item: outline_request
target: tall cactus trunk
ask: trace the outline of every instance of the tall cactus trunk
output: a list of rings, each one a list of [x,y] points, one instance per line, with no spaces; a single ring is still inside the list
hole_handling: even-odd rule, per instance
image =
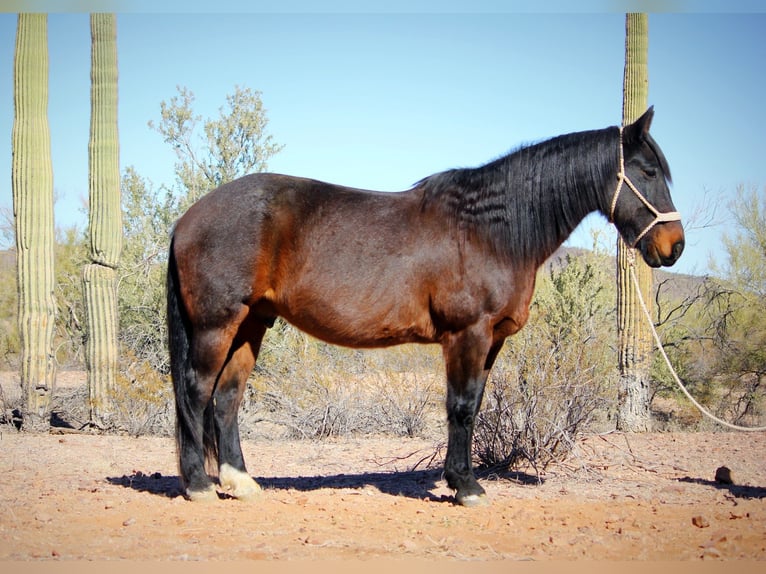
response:
[[[23,397],[23,427],[32,430],[48,430],[50,423],[51,398],[55,381],[55,358],[53,352],[54,323],[56,318],[54,265],[53,177],[50,146],[50,135],[47,115],[48,99],[48,67],[47,16],[43,14],[18,14],[14,67],[14,120],[12,134],[12,180],[17,257],[17,284],[19,299],[19,327],[21,343],[21,361],[20,374]]]
[[[651,429],[650,404],[651,400],[650,385],[650,373],[652,358],[652,336],[642,312],[630,274],[631,260],[635,260],[634,266],[644,301],[649,305],[653,299],[651,295],[653,282],[652,270],[639,255],[632,258],[631,249],[618,237],[617,254],[618,284],[617,297],[620,378],[618,392],[617,428],[622,431],[645,432]],[[648,14],[626,14],[625,65],[623,95],[623,126],[632,123],[647,109],[648,101]]]
[[[117,281],[116,270],[119,265],[122,245],[122,220],[120,194],[117,99],[117,75],[116,18],[114,14],[90,14],[92,44],[91,65],[91,116],[89,150],[89,213],[90,263],[84,267],[83,281],[87,318],[86,362],[88,371],[89,402],[91,423],[101,427],[108,426],[112,412],[111,400],[118,368],[118,322],[116,296]]]

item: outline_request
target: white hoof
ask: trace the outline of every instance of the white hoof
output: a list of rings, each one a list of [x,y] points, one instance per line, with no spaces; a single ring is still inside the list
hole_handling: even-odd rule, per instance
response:
[[[472,494],[468,495],[464,496],[457,499],[457,502],[461,505],[465,507],[474,507],[489,506],[489,501],[485,493],[480,495]]]
[[[227,464],[223,464],[219,470],[219,481],[223,490],[232,497],[245,501],[254,499],[261,494],[262,490],[256,481],[245,472],[239,470]]]
[[[191,501],[196,502],[212,502],[218,500],[218,494],[215,486],[211,484],[206,488],[202,490],[194,490],[186,489],[186,498]]]

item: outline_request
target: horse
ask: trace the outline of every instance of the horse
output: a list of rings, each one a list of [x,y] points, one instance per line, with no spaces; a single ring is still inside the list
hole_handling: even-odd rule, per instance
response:
[[[652,267],[673,265],[684,249],[684,230],[669,193],[670,171],[665,157],[649,131],[655,110],[649,108],[638,120],[626,126],[566,134],[521,148],[479,167],[448,170],[422,179],[407,191],[390,193],[356,189],[303,178],[270,173],[247,174],[204,195],[179,218],[171,235],[167,271],[167,313],[170,361],[176,411],[176,442],[183,493],[188,500],[217,500],[219,488],[237,500],[257,498],[261,488],[247,472],[240,445],[238,411],[248,378],[255,365],[264,335],[278,317],[322,341],[354,348],[373,348],[408,343],[439,343],[446,366],[448,442],[443,474],[459,505],[487,504],[486,493],[474,475],[471,454],[473,430],[487,378],[505,339],[519,331],[527,321],[537,270],[590,212],[599,212],[615,225],[622,238]],[[218,466],[218,488],[207,472],[206,460]]]

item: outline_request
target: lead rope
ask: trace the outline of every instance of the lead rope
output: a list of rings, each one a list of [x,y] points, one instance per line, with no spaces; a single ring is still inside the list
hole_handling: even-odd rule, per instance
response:
[[[745,427],[732,424],[717,417],[704,408],[701,404],[697,402],[689,392],[681,381],[671,363],[663,347],[662,343],[653,323],[652,319],[643,298],[635,271],[635,254],[633,250],[628,251],[629,270],[638,299],[649,325],[658,348],[665,361],[670,373],[678,386],[695,407],[706,416],[717,423],[724,426],[737,431],[756,432],[766,431],[766,426],[756,427]]]

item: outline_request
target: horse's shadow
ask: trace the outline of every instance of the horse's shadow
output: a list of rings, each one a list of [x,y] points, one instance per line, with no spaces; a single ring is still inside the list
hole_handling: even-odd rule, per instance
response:
[[[385,494],[435,502],[454,502],[454,497],[445,495],[436,495],[433,491],[443,486],[442,470],[437,469],[390,472],[367,472],[356,474],[344,474],[286,477],[253,477],[266,490],[292,490],[300,492],[308,492],[323,489],[340,489],[359,490],[371,487]],[[166,476],[159,473],[146,473],[134,470],[133,474],[106,478],[107,483],[141,492],[171,498],[175,498],[183,495],[178,476]],[[521,472],[507,472],[496,478],[509,479],[517,484],[528,485],[535,485],[541,482],[538,477]]]
[[[747,499],[762,499],[766,498],[766,487],[731,484],[727,484],[711,480],[686,476],[678,479],[678,482],[696,484],[715,488],[719,490],[727,490],[734,498]]]

